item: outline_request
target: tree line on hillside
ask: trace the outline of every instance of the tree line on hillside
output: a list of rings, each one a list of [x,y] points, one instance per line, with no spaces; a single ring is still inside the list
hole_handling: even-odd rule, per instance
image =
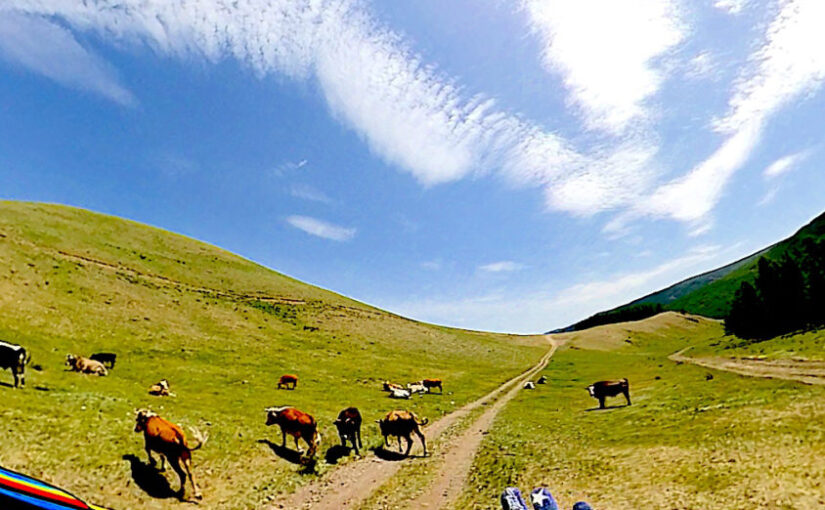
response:
[[[799,330],[812,329],[825,325],[825,241],[815,241],[809,238],[798,248],[775,261],[762,257],[757,264],[757,273],[753,283],[743,282],[735,293],[731,308],[725,319],[726,332],[746,339],[765,339]]]
[[[571,328],[576,331],[602,325],[623,322],[641,320],[655,315],[663,311],[663,306],[660,304],[639,304],[605,312],[601,312],[579,322]]]

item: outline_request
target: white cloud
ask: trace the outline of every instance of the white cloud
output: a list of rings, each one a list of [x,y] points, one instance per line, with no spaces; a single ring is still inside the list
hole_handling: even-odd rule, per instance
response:
[[[485,264],[478,267],[480,271],[495,273],[506,272],[510,272],[517,271],[523,268],[525,265],[511,261],[499,261],[496,262]]]
[[[763,173],[764,178],[770,180],[788,172],[808,156],[809,151],[804,151],[788,155],[778,159],[768,166]]]
[[[432,260],[430,261],[425,261],[420,263],[420,267],[427,270],[436,271],[442,269],[442,262],[439,260]]]
[[[621,160],[641,159],[626,148],[583,157],[565,139],[517,116],[498,109],[492,99],[465,91],[450,77],[423,61],[401,37],[372,18],[360,0],[321,0],[307,4],[284,0],[250,0],[246,2],[207,0],[186,3],[133,0],[85,2],[66,2],[58,0],[8,0],[0,5],[0,12],[12,10],[57,19],[78,31],[94,31],[104,37],[131,44],[147,44],[157,52],[183,58],[202,58],[213,62],[230,56],[244,63],[257,74],[281,73],[298,80],[316,80],[334,116],[361,136],[376,155],[410,173],[425,186],[457,180],[475,173],[501,172],[504,179],[513,184],[545,187],[548,207],[577,214],[589,214],[629,204],[649,178],[649,171],[616,164]],[[660,37],[659,31],[653,30],[650,37]]]
[[[115,72],[99,57],[81,46],[70,31],[43,18],[25,15],[14,12],[4,11],[0,7],[0,57],[20,65],[33,72],[44,76],[70,88],[94,92],[122,105],[133,106],[136,102],[134,95],[120,84]]]
[[[522,0],[532,28],[542,38],[544,63],[547,68],[561,74],[572,102],[580,108],[586,123],[591,127],[620,133],[633,122],[647,118],[646,103],[659,89],[664,79],[664,70],[656,65],[656,61],[681,42],[685,36],[675,3],[670,0]]]
[[[685,76],[692,79],[701,79],[711,77],[717,68],[714,57],[709,52],[705,51],[696,55],[689,61],[685,71]]]
[[[773,202],[777,195],[779,190],[779,186],[773,186],[764,194],[757,204],[757,206],[762,207],[766,206]]]
[[[744,10],[752,0],[717,0],[713,3],[715,8],[726,11],[729,14],[738,14]]]
[[[764,126],[770,117],[783,107],[819,88],[825,78],[825,32],[820,28],[825,15],[825,2],[818,0],[783,0],[780,12],[768,27],[764,45],[750,56],[750,67],[737,82],[726,115],[715,122],[715,130],[728,136],[721,147],[687,174],[659,187],[648,200],[643,201],[635,208],[638,215],[662,216],[693,223],[704,222],[723,194],[732,177],[746,162],[761,139]]]
[[[294,227],[314,236],[341,242],[350,240],[356,235],[356,228],[347,228],[310,217],[297,215],[293,215],[286,218],[287,223]]]
[[[295,184],[290,189],[291,196],[302,199],[327,204],[331,204],[334,202],[331,198],[321,191],[311,186],[303,184]]]
[[[307,165],[308,161],[305,159],[296,162],[292,161],[286,161],[280,164],[275,168],[273,172],[276,176],[280,177],[284,176],[293,171],[299,170]]]

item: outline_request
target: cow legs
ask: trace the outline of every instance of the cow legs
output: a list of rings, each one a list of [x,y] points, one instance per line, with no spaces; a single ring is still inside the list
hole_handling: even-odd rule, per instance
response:
[[[410,451],[413,443],[412,439],[409,435],[405,437],[405,440],[407,445],[406,450],[404,454],[405,456],[409,456]],[[400,443],[400,437],[399,439],[399,445]]]
[[[285,448],[286,434],[286,433],[282,428],[282,447]]]
[[[172,467],[179,477],[180,481],[180,486],[179,495],[180,499],[184,499],[185,493],[187,474],[181,466],[180,463],[180,458],[173,457],[169,459],[169,463]]]
[[[16,371],[13,369],[12,371],[14,379],[14,386],[16,389],[19,385],[19,377]]]
[[[400,452],[402,450],[401,437],[402,436],[397,436],[398,446],[398,451]]]
[[[629,406],[631,405],[631,401],[629,395],[629,391],[625,391],[624,393],[624,397],[625,395],[627,401],[627,405]]]
[[[148,446],[149,445],[145,445],[145,450],[147,454],[149,463],[153,468],[157,465],[157,461],[155,459],[152,455],[151,451]]]
[[[599,402],[599,407],[600,409],[604,409],[605,407],[605,398],[604,396],[600,396],[599,398],[598,396]]]
[[[388,435],[384,435],[384,443],[385,447],[389,447],[390,446],[389,444]]]
[[[359,448],[363,448],[363,445],[361,439],[361,435],[360,428],[356,430],[357,439]]]
[[[427,452],[426,441],[425,436],[420,432],[421,431],[416,429],[415,432],[421,441],[424,452],[424,456],[427,456]]]
[[[299,453],[303,453],[303,451],[300,447],[298,441],[299,440],[298,436],[294,436],[295,447],[297,452]],[[309,443],[307,440],[307,444],[309,445]]]
[[[166,458],[164,455],[160,454],[159,455],[159,456],[161,460],[160,471],[163,472],[164,472],[166,468],[165,463],[166,465]]]
[[[191,458],[186,458],[188,459],[183,459],[183,466],[189,478],[190,483],[192,488],[194,497],[197,499],[202,499],[202,495],[194,480],[191,467]]]

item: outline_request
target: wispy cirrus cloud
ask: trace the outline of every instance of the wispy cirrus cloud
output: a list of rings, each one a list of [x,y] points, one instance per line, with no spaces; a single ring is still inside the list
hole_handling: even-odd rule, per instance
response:
[[[740,13],[747,7],[751,0],[716,0],[713,5],[718,9],[725,11],[729,14],[733,14],[735,15]]]
[[[286,222],[290,225],[311,235],[322,238],[340,242],[349,241],[355,237],[357,230],[356,228],[350,228],[341,226],[308,216],[294,215],[286,218]]]
[[[806,150],[785,156],[776,160],[765,169],[763,173],[764,178],[770,180],[787,173],[806,158],[807,158],[811,151]]]
[[[479,270],[484,272],[493,273],[512,272],[520,270],[524,268],[524,265],[513,261],[505,260],[507,261],[501,261],[485,264],[478,267]]]
[[[213,62],[234,57],[259,75],[278,73],[295,79],[316,81],[331,112],[341,123],[358,133],[377,156],[407,172],[426,187],[457,180],[473,174],[496,173],[514,185],[543,187],[549,208],[584,215],[627,205],[648,183],[649,171],[616,164],[629,152],[583,154],[566,139],[516,114],[501,110],[492,98],[465,90],[457,81],[421,59],[399,35],[375,20],[361,0],[322,0],[310,3],[281,0],[251,0],[247,2],[208,0],[187,3],[101,0],[81,3],[56,0],[8,0],[0,5],[0,11],[57,19],[78,32],[90,31],[126,44],[146,44],[159,53],[184,58],[198,58]]]
[[[305,200],[317,202],[330,205],[335,201],[323,192],[311,186],[304,184],[296,184],[290,187],[290,194],[291,196]]]
[[[642,201],[631,215],[649,215],[670,218],[694,224],[707,222],[707,217],[721,198],[725,189],[734,175],[747,161],[761,139],[765,125],[774,114],[789,104],[820,88],[825,78],[825,52],[821,51],[825,44],[825,31],[821,31],[821,20],[825,19],[825,3],[818,0],[784,0],[777,15],[767,28],[764,44],[750,56],[750,65],[737,81],[729,103],[728,112],[714,122],[715,131],[727,137],[716,151],[686,174],[661,186],[646,200]]]
[[[664,79],[665,70],[655,62],[683,40],[685,36],[676,2],[669,0],[562,0],[556,1],[524,0],[523,5],[534,31],[540,36],[543,46],[543,61],[547,68],[560,74],[569,93],[571,102],[579,108],[588,126],[613,132],[622,132],[634,122],[648,118],[646,102],[659,90]]]
[[[134,106],[137,102],[135,96],[120,83],[114,70],[101,58],[81,45],[70,31],[44,18],[27,15],[11,11],[4,11],[0,7],[0,57],[70,88],[92,92],[124,106]]]

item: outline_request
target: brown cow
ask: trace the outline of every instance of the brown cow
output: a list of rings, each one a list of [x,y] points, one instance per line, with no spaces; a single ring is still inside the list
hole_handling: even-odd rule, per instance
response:
[[[65,364],[70,367],[74,371],[80,372],[86,374],[95,374],[101,376],[106,376],[108,372],[104,365],[100,362],[79,356],[75,356],[71,354],[67,354]]]
[[[285,447],[286,435],[289,434],[294,438],[297,452],[302,454],[302,450],[298,444],[298,440],[302,437],[309,447],[307,457],[311,458],[315,455],[317,448],[321,441],[321,437],[317,430],[317,424],[314,418],[308,414],[289,406],[283,406],[281,407],[271,407],[266,409],[267,416],[266,425],[270,426],[275,424],[279,425],[282,433],[282,447]]]
[[[426,418],[420,423],[414,414],[405,410],[395,410],[388,413],[384,419],[377,421],[384,439],[385,446],[389,446],[388,436],[395,436],[398,440],[399,451],[401,451],[401,438],[403,437],[407,443],[407,447],[404,455],[408,457],[413,441],[410,434],[414,433],[418,436],[422,444],[425,456],[427,455],[426,440],[419,427],[425,425],[429,422]]]
[[[392,392],[394,390],[399,390],[404,389],[402,385],[389,382],[390,381],[384,381],[383,384],[383,390],[388,392]]]
[[[587,387],[590,396],[599,400],[599,408],[604,410],[606,397],[611,396],[624,395],[627,401],[627,406],[631,405],[631,401],[629,395],[629,385],[628,380],[625,378],[620,380],[602,381],[597,382]]]
[[[298,379],[298,375],[289,374],[285,374],[280,377],[277,387],[280,389],[285,388],[290,389],[294,389],[297,385]],[[288,386],[291,385],[291,388]]]
[[[437,387],[440,393],[443,393],[442,383],[442,379],[425,379],[420,382],[427,390],[429,394],[432,390],[432,389]]]
[[[164,459],[168,459],[169,463],[178,475],[180,479],[179,497],[184,500],[185,492],[185,481],[188,476],[195,498],[201,499],[202,495],[193,478],[191,467],[191,452],[201,448],[208,439],[208,435],[204,436],[194,428],[189,428],[199,443],[194,447],[189,447],[185,435],[179,426],[160,417],[153,412],[145,409],[137,411],[135,432],[144,432],[145,448],[151,465],[155,466],[156,462],[151,453],[153,450],[161,456],[161,471],[164,471]]]
[[[346,446],[347,439],[351,442],[356,455],[359,455],[359,447],[363,447],[361,440],[361,434],[360,430],[362,422],[362,418],[358,409],[354,407],[348,407],[340,412],[334,423],[338,431],[342,446]]]

